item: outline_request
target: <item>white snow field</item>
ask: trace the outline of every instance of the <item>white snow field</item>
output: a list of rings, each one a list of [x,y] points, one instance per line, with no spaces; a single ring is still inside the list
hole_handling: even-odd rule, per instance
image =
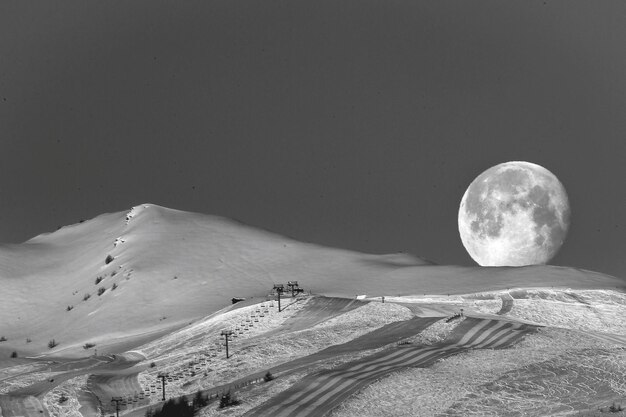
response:
[[[222,218],[143,204],[126,211],[108,214],[37,237],[18,245],[0,245],[0,345],[0,417],[21,415],[94,416],[114,411],[109,397],[123,397],[122,416],[144,416],[147,406],[158,406],[162,395],[156,376],[167,373],[167,397],[190,396],[200,390],[209,395],[235,388],[242,404],[222,410],[213,401],[199,415],[256,415],[265,403],[317,372],[348,366],[361,358],[402,349],[429,349],[443,353],[440,360],[378,376],[330,413],[337,416],[379,416],[392,406],[401,415],[573,415],[599,412],[614,401],[626,403],[623,367],[626,344],[626,280],[576,268],[545,266],[502,268],[439,266],[407,254],[373,255],[303,243]],[[447,339],[464,323],[464,316],[473,318],[478,336],[481,326],[508,329],[478,337],[499,339],[518,327],[528,333],[513,345],[498,349],[480,347],[445,356]],[[278,312],[272,285],[296,280],[307,293],[282,299],[284,311]],[[230,345],[231,358],[226,359],[220,331],[228,329],[237,333]],[[261,380],[268,369],[277,377],[269,383]],[[314,409],[298,409],[298,415],[316,415]],[[233,297],[247,298],[243,303],[230,304]],[[522,405],[537,398],[536,407]]]
[[[370,297],[383,295],[456,294],[521,287],[552,286],[587,289],[624,287],[624,280],[593,272],[560,267],[493,268],[438,266],[407,254],[371,255],[303,243],[219,217],[173,210],[150,204],[141,204],[128,211],[102,215],[93,219],[36,237],[22,244],[0,246],[0,336],[9,339],[0,344],[0,353],[16,350],[25,354],[46,353],[64,356],[85,354],[82,347],[85,343],[95,343],[100,352],[115,351],[122,343],[128,348],[228,306],[232,297],[264,297],[274,284],[297,280],[311,293],[345,297],[366,294]],[[48,343],[53,338],[59,345],[48,350]]]

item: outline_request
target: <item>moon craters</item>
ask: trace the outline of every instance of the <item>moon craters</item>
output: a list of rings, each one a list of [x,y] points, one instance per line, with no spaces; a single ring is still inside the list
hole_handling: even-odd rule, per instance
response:
[[[526,265],[546,262],[554,256],[564,241],[569,224],[569,205],[564,188],[555,176],[543,167],[526,162],[509,162],[492,167],[481,174],[471,183],[462,199],[459,211],[459,231],[464,245],[474,260],[483,266]]]

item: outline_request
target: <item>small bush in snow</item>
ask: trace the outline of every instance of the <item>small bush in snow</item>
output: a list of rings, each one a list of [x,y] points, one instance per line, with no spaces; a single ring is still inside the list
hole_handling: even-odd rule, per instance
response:
[[[100,287],[97,292],[98,296],[101,296],[106,290],[106,288],[102,287]]]
[[[74,307],[73,305],[69,305],[66,307],[66,311],[71,311]]]
[[[87,294],[84,295],[83,300],[83,301],[87,301],[91,296],[91,295],[87,293]]]
[[[221,396],[219,408],[224,408],[237,405],[240,404],[240,401],[236,399],[235,395],[229,391],[227,392]]]
[[[208,397],[203,394],[202,391],[197,391],[195,397],[194,395],[193,403],[193,407],[197,410],[204,407],[208,405]]]
[[[5,336],[1,336],[0,338],[0,342],[8,341],[7,340],[7,338]]]
[[[58,345],[58,343],[54,340],[56,339],[51,339],[48,344],[48,347],[51,349]]]
[[[17,358],[18,356],[17,352],[15,351],[13,351],[10,356],[12,358]]]
[[[108,254],[105,260],[105,264],[107,264],[107,265],[113,261],[114,260],[113,256],[109,254],[109,256]]]
[[[153,417],[192,417],[195,413],[194,406],[189,404],[186,400],[182,399],[169,399],[163,406],[160,411],[150,409],[146,412],[146,416]]]
[[[95,285],[98,285],[103,279],[103,277],[102,276],[98,276],[95,281]]]

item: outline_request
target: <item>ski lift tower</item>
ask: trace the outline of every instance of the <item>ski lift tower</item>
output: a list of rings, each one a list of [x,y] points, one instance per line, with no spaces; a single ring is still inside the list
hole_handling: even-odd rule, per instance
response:
[[[289,288],[292,294],[292,298],[293,296],[294,298],[295,294],[299,288],[298,283],[297,281],[288,281],[287,285]]]
[[[162,383],[162,401],[165,401],[166,397],[165,391],[166,383],[166,378],[167,380],[169,376],[166,374],[162,374],[162,373],[158,375],[157,374],[157,379],[161,379]]]
[[[120,406],[120,402],[124,401],[122,397],[112,397],[111,403],[115,402],[115,404],[116,416],[119,417]]]
[[[273,289],[275,290],[277,294],[278,306],[278,312],[281,312],[281,306],[280,297],[281,295],[284,291],[284,285],[282,284],[274,284],[274,285]]]
[[[229,350],[228,346],[229,338],[233,335],[233,331],[231,330],[222,330],[220,335],[225,337],[225,341],[226,357],[228,360],[229,356]]]

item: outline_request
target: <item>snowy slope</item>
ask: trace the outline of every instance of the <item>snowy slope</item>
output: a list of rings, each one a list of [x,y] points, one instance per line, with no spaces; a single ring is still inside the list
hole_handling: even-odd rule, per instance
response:
[[[174,210],[144,203],[129,211],[103,215],[80,224],[65,227],[53,233],[38,236],[22,244],[0,246],[0,335],[10,339],[0,344],[0,349],[18,349],[22,352],[49,352],[47,342],[53,338],[60,343],[54,351],[80,346],[87,341],[101,344],[107,341],[150,337],[212,313],[228,305],[231,297],[264,297],[274,284],[296,279],[305,288],[319,294],[353,297],[357,294],[390,295],[465,293],[514,287],[560,286],[576,288],[603,288],[624,287],[624,280],[587,271],[554,267],[496,268],[437,266],[407,254],[371,255],[303,243],[219,217]],[[104,294],[98,295],[98,288],[104,288]],[[106,260],[109,255],[113,258],[107,265]],[[97,276],[103,280],[95,285]]]

